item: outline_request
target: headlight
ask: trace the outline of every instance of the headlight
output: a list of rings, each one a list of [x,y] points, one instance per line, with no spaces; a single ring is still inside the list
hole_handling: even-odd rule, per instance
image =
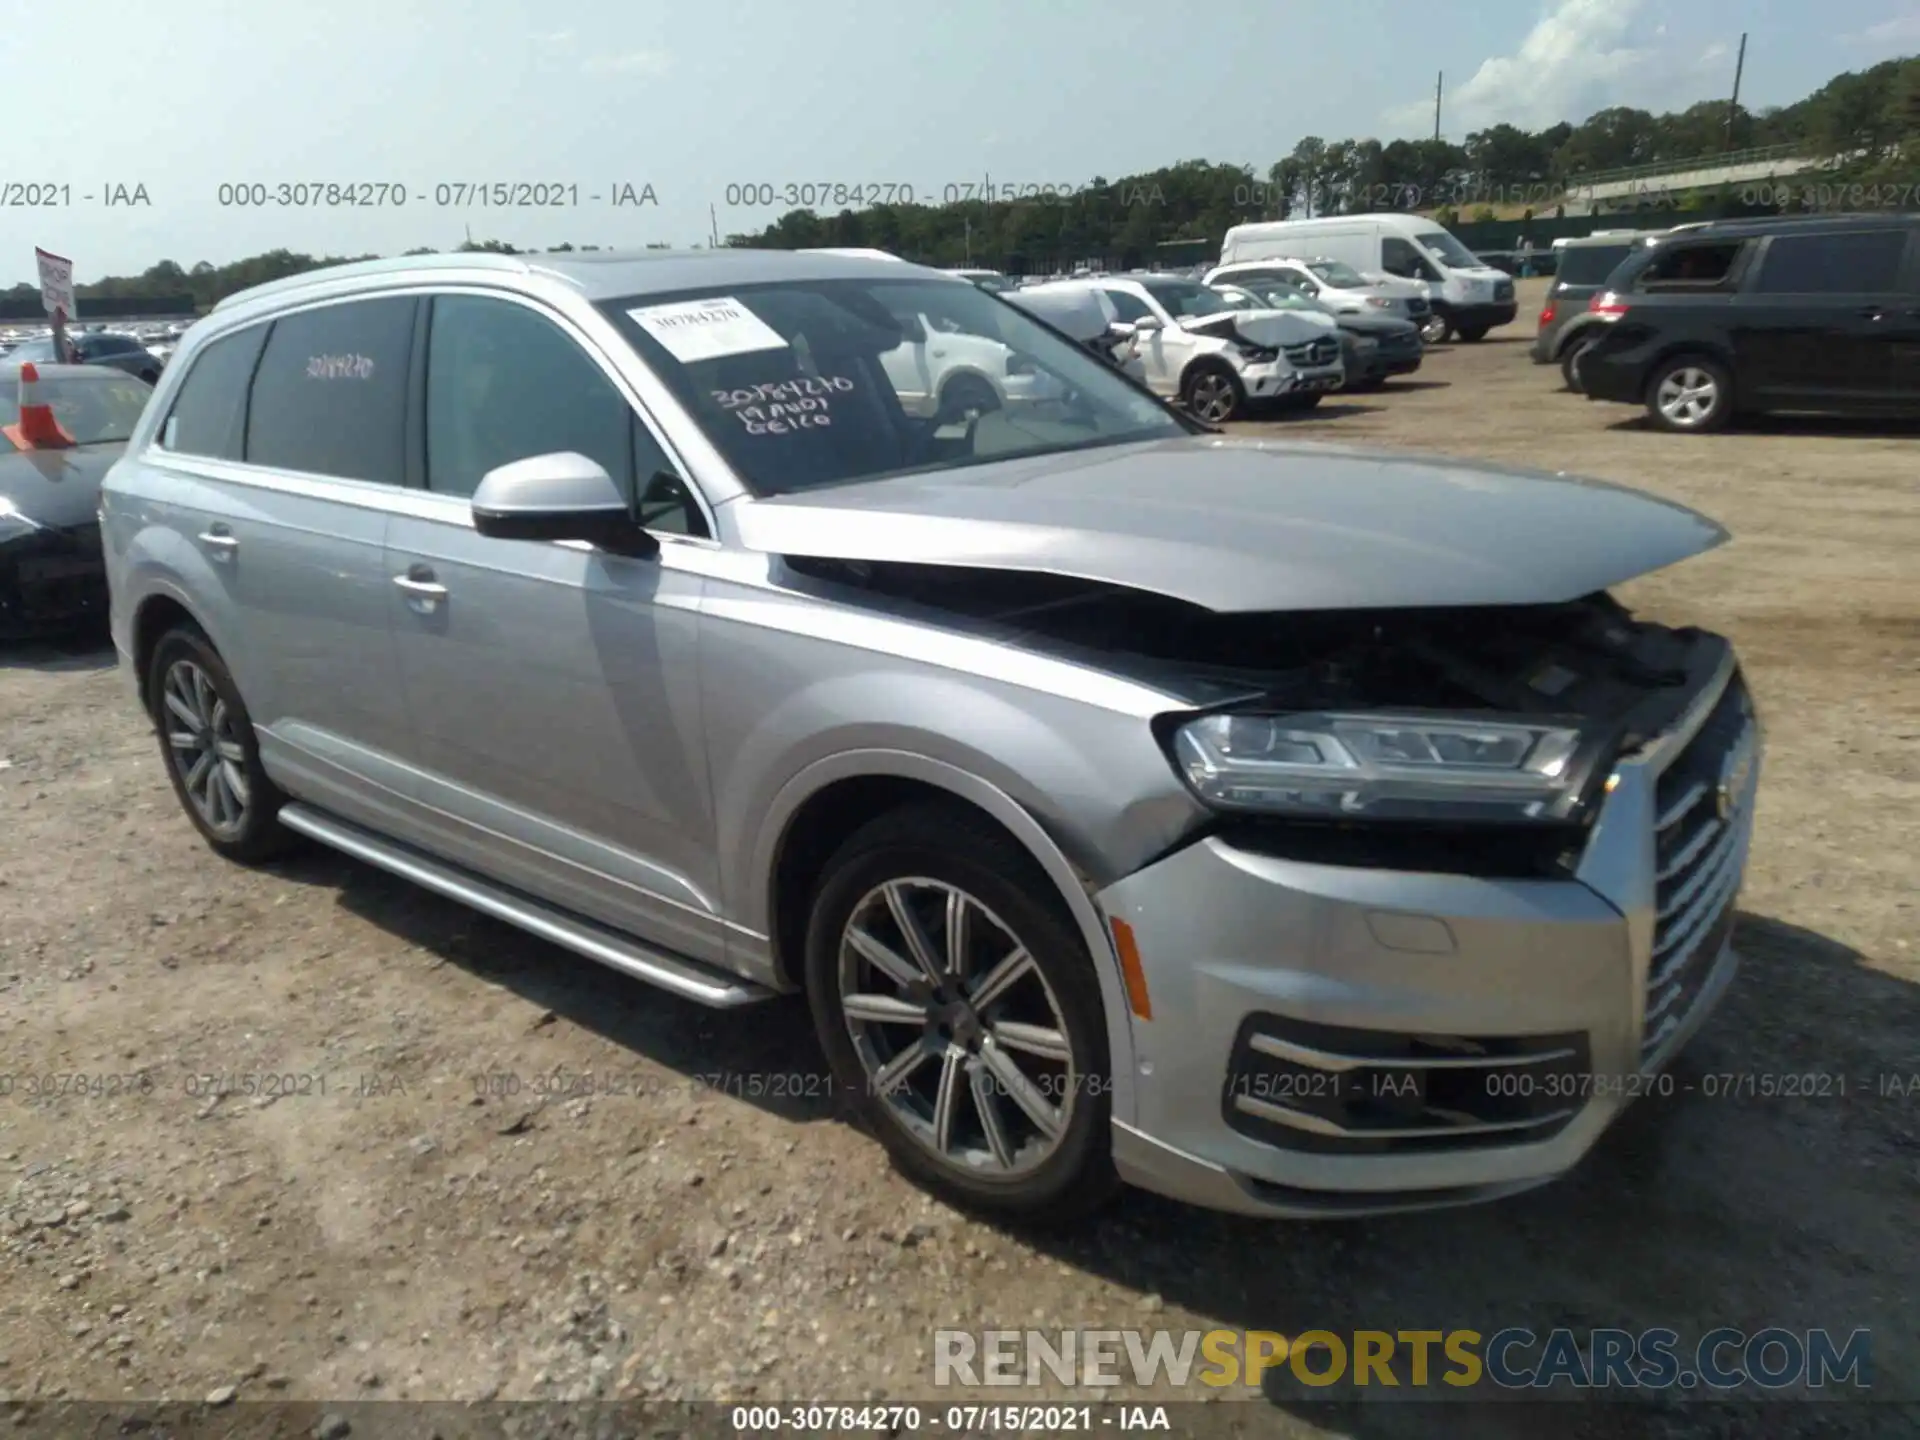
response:
[[[1186,722],[1173,734],[1173,755],[1188,784],[1201,799],[1217,808],[1335,819],[1564,821],[1578,794],[1580,731],[1565,725],[1456,717],[1343,713],[1260,715],[1215,713]]]
[[[1395,302],[1392,298],[1380,296],[1368,296],[1365,301],[1370,307],[1385,309],[1392,308]]]
[[[0,540],[8,540],[44,528],[29,517],[19,512],[13,501],[5,496],[0,496]]]

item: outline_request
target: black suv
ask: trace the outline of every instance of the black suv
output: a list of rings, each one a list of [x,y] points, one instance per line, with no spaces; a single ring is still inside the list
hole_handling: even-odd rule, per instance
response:
[[[1587,308],[1591,298],[1601,291],[1618,266],[1639,249],[1667,235],[1662,231],[1618,231],[1574,238],[1560,245],[1554,283],[1550,286],[1538,318],[1538,328],[1530,353],[1535,364],[1558,364],[1567,387],[1577,392],[1580,388],[1574,368],[1577,355],[1590,338],[1586,333],[1590,327],[1607,322]]]
[[[1671,431],[1706,432],[1724,427],[1735,415],[1779,411],[1885,415],[1920,412],[1920,215],[1892,213],[1709,222],[1681,229],[1623,261],[1589,307],[1606,322],[1579,357],[1578,381],[1587,398],[1644,405],[1654,425]]]

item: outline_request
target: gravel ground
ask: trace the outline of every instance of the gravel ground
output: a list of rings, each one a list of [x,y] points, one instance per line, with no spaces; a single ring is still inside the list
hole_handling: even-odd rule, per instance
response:
[[[1685,1076],[1753,1075],[1754,1094],[1642,1103],[1569,1179],[1508,1203],[1439,1215],[1322,1225],[1246,1223],[1135,1195],[1069,1237],[1031,1237],[985,1226],[929,1200],[889,1171],[876,1145],[835,1119],[799,1003],[719,1016],[654,992],[352,861],[319,851],[251,873],[216,860],[177,811],[152,740],[104,652],[31,650],[0,654],[0,1072],[0,1391],[23,1402],[452,1399],[931,1400],[935,1328],[1580,1328],[1871,1327],[1880,1393],[1912,1388],[1920,1266],[1920,977],[1912,816],[1920,799],[1920,449],[1914,429],[1780,422],[1758,432],[1689,440],[1640,430],[1631,411],[1560,394],[1558,372],[1527,363],[1525,325],[1436,352],[1413,380],[1268,429],[1586,472],[1671,495],[1728,523],[1736,543],[1624,592],[1638,608],[1727,631],[1742,648],[1770,731],[1769,767],[1737,941],[1749,961],[1735,991],[1683,1061]],[[1893,1406],[1553,1406],[1550,1422],[1518,1408],[1343,1407],[1280,1389],[1209,1411],[1269,1435],[1895,1433]],[[271,1093],[211,1095],[208,1075],[285,1077]],[[1822,1075],[1813,1098],[1758,1093],[1776,1075]],[[594,1094],[539,1094],[553,1073],[596,1077]]]

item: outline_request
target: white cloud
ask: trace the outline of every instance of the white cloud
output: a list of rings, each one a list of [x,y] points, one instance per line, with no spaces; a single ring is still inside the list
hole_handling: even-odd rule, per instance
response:
[[[1645,0],[1562,0],[1530,30],[1513,54],[1487,58],[1470,78],[1443,94],[1442,131],[1451,140],[1501,122],[1535,130],[1566,120],[1577,124],[1598,110],[1619,104],[1663,110],[1682,108],[1706,96],[1710,74],[1719,68],[1727,47],[1716,44],[1691,62],[1667,51],[1664,25],[1645,29],[1634,24]],[[1397,107],[1382,118],[1390,134],[1430,134],[1433,106],[1428,100]],[[1662,42],[1658,47],[1629,44],[1630,35]]]
[[[1899,47],[1920,47],[1920,10],[1910,14],[1896,16],[1845,37],[1848,43],[1892,48]]]
[[[588,74],[632,74],[661,75],[669,68],[671,57],[664,51],[644,49],[622,54],[595,56],[583,62],[581,69]]]

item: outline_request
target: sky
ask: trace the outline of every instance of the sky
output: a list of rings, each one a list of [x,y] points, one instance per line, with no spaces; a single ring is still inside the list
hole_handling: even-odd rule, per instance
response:
[[[492,237],[518,246],[688,244],[764,226],[786,211],[786,186],[880,187],[927,201],[980,184],[1073,186],[1191,159],[1250,164],[1261,174],[1303,136],[1413,138],[1431,133],[1435,72],[1446,73],[1442,126],[1449,139],[1503,120],[1532,129],[1620,103],[1662,111],[1729,94],[1740,33],[1750,32],[1741,99],[1753,107],[1797,101],[1837,73],[1920,51],[1920,0],[1492,0],[1433,8],[1402,0],[1213,0],[1200,8],[1124,0],[949,0],[936,6],[896,0],[222,0],[60,0],[12,10],[8,48],[47,59],[6,67],[7,162],[0,170],[0,277],[31,280],[35,245],[72,258],[78,282],[142,271],[161,259],[219,264],[278,247],[318,254],[383,253]],[[545,208],[494,207],[495,184],[547,188]],[[326,204],[328,184],[382,205]],[[59,203],[28,208],[26,186]]]

